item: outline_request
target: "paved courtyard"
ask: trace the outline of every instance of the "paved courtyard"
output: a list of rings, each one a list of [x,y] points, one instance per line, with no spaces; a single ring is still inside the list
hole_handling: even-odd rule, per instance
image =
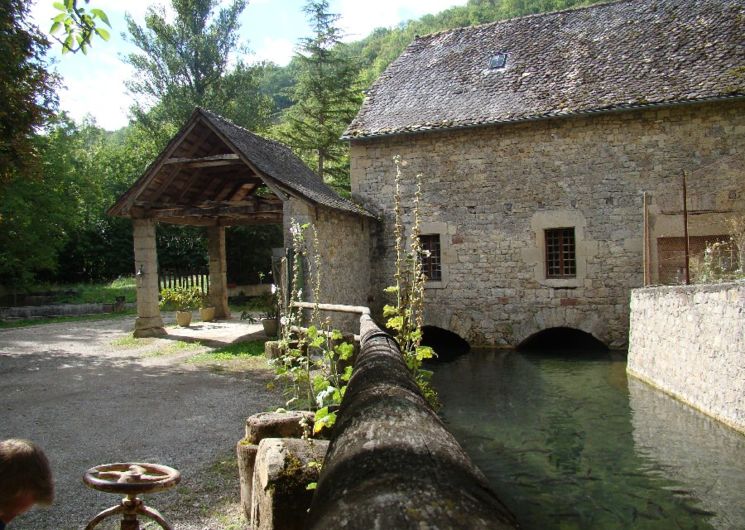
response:
[[[40,443],[49,456],[55,474],[57,495],[54,505],[47,509],[37,509],[13,522],[18,529],[78,529],[97,512],[118,502],[118,496],[89,490],[80,480],[86,469],[98,464],[126,461],[141,461],[167,464],[182,471],[182,483],[174,490],[146,498],[180,529],[242,528],[238,505],[238,484],[233,446],[242,436],[246,416],[276,407],[282,399],[266,389],[273,375],[261,357],[237,367],[228,363],[193,362],[193,355],[240,340],[264,337],[259,326],[236,321],[196,324],[188,330],[168,326],[169,338],[133,341],[127,338],[133,327],[133,317],[121,319],[44,325],[0,331],[0,438],[25,437]],[[199,339],[202,345],[189,342]]]

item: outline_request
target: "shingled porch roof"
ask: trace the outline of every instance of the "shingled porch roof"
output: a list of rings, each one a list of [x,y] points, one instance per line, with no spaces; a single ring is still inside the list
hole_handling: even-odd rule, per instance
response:
[[[344,134],[347,139],[514,122],[563,116],[739,97],[745,96],[745,3],[741,0],[627,0],[552,13],[528,16],[500,22],[448,31],[417,38],[373,85],[361,109]],[[490,58],[506,53],[504,68],[489,68]]]
[[[147,218],[175,224],[227,226],[241,224],[282,223],[283,201],[293,197],[314,206],[322,206],[346,213],[370,216],[364,209],[338,195],[283,144],[257,135],[205,109],[196,108],[187,122],[140,178],[117,201],[108,211],[109,215],[134,218]]]

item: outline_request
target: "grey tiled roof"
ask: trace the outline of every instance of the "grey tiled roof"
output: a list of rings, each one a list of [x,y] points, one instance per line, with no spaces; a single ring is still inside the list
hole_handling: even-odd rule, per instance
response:
[[[553,13],[529,16],[484,25],[458,29],[417,38],[373,85],[360,111],[345,133],[346,138],[362,137],[508,122],[662,104],[671,104],[745,95],[745,0],[628,0]],[[500,52],[508,54],[505,69],[488,69],[489,58]]]
[[[247,159],[263,174],[278,182],[281,186],[315,203],[334,209],[368,216],[372,215],[361,207],[340,196],[322,181],[320,177],[310,169],[286,146],[276,141],[259,136],[206,109],[199,108],[194,111],[200,114],[211,124]]]

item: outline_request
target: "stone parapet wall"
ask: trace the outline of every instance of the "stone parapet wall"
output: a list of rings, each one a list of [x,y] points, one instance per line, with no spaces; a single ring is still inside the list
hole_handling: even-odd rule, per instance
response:
[[[646,288],[631,291],[630,342],[627,370],[630,374],[666,392],[738,430],[745,432],[745,281],[721,284]]]
[[[571,327],[588,332],[611,347],[624,348],[628,338],[628,304],[630,290],[643,285],[643,193],[649,194],[651,257],[656,260],[656,238],[682,236],[681,200],[681,172],[689,171],[690,235],[725,234],[724,212],[745,212],[745,181],[742,170],[745,151],[745,102],[731,102],[547,120],[532,122],[351,141],[352,196],[382,218],[371,244],[371,308],[379,310],[386,301],[381,289],[393,283],[395,256],[393,228],[394,154],[406,163],[402,188],[407,227],[411,227],[411,205],[417,173],[422,174],[421,214],[425,233],[440,233],[443,264],[443,281],[427,290],[428,323],[457,333],[474,345],[513,346],[547,327]],[[577,245],[577,277],[570,280],[546,279],[544,229],[574,227]]]

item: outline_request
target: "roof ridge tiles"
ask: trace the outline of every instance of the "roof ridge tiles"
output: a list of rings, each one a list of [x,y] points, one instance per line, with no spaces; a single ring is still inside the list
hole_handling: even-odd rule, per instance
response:
[[[509,23],[519,19],[541,18],[578,11],[595,9],[616,4],[631,3],[639,0],[608,0],[610,1],[578,6],[574,6],[555,11],[528,14],[516,16],[484,23],[441,30],[423,35],[416,35],[415,40],[423,40],[428,38],[461,31],[482,29],[501,24]]]

